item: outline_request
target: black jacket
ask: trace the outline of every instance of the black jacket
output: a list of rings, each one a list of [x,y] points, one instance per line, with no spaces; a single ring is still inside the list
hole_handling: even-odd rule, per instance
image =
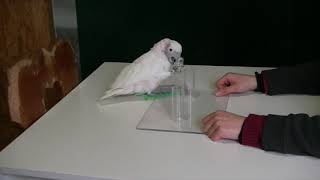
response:
[[[265,124],[263,129],[262,142],[263,149],[267,150],[293,154],[308,155],[320,157],[320,115],[310,117],[308,114],[291,114],[287,116],[271,115],[266,116]],[[293,67],[281,68],[263,71],[262,73],[265,81],[267,81],[268,86],[267,94],[271,95],[284,94],[301,94],[320,95],[320,61],[316,62],[309,62],[309,63]],[[320,114],[320,106],[319,108],[319,114]]]

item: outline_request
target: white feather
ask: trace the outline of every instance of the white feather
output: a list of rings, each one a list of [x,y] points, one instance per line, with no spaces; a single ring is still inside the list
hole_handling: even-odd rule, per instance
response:
[[[122,70],[109,90],[105,92],[105,95],[100,99],[104,99],[115,96],[122,95],[141,93],[149,93],[155,89],[159,85],[161,81],[169,77],[171,73],[170,72],[170,64],[167,57],[164,52],[164,48],[166,47],[166,43],[168,43],[169,39],[165,39],[154,45],[152,49],[138,58],[132,63],[127,66]]]

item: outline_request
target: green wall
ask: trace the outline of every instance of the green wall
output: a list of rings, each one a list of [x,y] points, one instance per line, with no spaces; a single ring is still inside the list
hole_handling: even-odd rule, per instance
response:
[[[261,66],[278,66],[289,65],[304,62],[308,58],[319,58],[319,15],[317,6],[310,0],[306,0],[299,3],[287,0],[227,0],[201,1],[165,0],[159,1],[135,0],[89,0],[77,0],[77,10],[81,67],[83,78],[90,74],[104,61],[115,61],[130,62],[149,49],[157,41],[165,37],[169,37],[178,41],[183,45],[183,55],[187,64],[220,65]]]

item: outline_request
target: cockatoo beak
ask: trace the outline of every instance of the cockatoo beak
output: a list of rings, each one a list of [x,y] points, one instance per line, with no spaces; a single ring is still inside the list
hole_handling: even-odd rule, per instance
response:
[[[171,65],[172,64],[173,64],[181,58],[181,53],[174,53],[176,52],[172,53],[170,57],[168,58]]]
[[[172,66],[176,61],[177,59],[176,58],[172,56],[172,57],[169,58],[169,61]]]

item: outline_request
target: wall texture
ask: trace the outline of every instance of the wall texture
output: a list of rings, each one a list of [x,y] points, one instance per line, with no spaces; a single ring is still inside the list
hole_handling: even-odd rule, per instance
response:
[[[15,0],[2,0],[0,3],[0,61],[4,61],[8,57],[19,57],[31,52],[36,51],[41,48],[48,48],[54,40],[54,35],[52,22],[51,5],[51,1],[47,0],[38,1],[36,0],[19,1]]]

